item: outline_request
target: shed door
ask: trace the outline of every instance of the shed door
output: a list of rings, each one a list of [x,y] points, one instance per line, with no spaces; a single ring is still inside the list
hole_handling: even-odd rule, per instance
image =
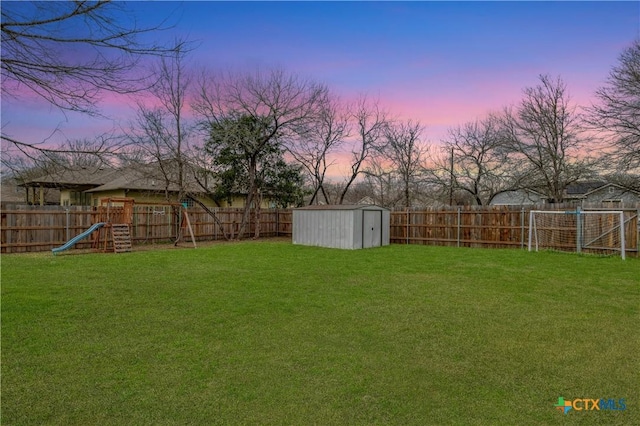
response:
[[[382,241],[381,229],[382,231],[382,211],[373,211],[363,210],[363,232],[362,236],[363,248],[376,247],[381,246]]]

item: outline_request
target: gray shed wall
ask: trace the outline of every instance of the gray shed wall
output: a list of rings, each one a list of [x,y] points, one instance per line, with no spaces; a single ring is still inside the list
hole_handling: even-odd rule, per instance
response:
[[[314,210],[310,209],[293,210],[292,242],[296,244],[346,249],[359,249],[374,246],[389,245],[390,237],[390,212],[385,209],[367,207],[354,209],[338,209],[334,210],[326,209]],[[369,233],[369,229],[363,229],[363,222],[367,216],[371,223],[373,216],[364,215],[374,215],[377,219],[374,225],[374,230]]]
[[[294,244],[310,245],[335,248],[350,249],[354,249],[354,211],[348,210],[329,211],[321,210],[299,211],[293,210],[293,233],[292,238]]]

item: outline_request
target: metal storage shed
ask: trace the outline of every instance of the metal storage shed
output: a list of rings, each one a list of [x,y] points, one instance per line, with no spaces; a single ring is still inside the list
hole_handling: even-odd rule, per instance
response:
[[[292,239],[294,244],[308,245],[334,248],[351,249],[358,249],[389,245],[390,237],[390,211],[385,208],[373,205],[320,205],[300,208],[293,210],[293,224]]]

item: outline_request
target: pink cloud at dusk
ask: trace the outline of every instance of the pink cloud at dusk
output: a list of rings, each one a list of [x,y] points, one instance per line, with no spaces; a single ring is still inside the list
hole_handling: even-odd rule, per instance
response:
[[[196,47],[188,60],[196,67],[247,69],[278,67],[324,83],[346,101],[363,94],[376,98],[394,117],[419,120],[426,128],[427,142],[436,143],[446,137],[448,128],[483,117],[519,101],[524,88],[536,85],[539,73],[562,77],[575,103],[584,107],[593,102],[593,92],[604,83],[620,52],[640,35],[640,2],[190,2],[131,2],[126,5],[140,25],[155,24],[169,17],[174,27],[155,36],[171,41],[179,36],[194,40]],[[51,144],[69,138],[93,137],[110,129],[127,128],[135,116],[135,100],[104,93],[101,106],[105,119],[91,118],[77,114],[64,114],[33,98],[2,98],[2,131],[17,138],[37,140],[49,137],[55,129],[61,130],[48,140]],[[153,105],[151,98],[144,98],[146,104]],[[335,158],[341,162],[346,158],[341,154]]]

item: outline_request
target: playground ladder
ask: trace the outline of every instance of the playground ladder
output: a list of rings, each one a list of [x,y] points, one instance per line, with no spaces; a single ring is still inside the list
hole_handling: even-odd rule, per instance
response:
[[[111,224],[114,253],[130,252],[132,248],[131,237],[130,232],[130,228],[128,224]]]

